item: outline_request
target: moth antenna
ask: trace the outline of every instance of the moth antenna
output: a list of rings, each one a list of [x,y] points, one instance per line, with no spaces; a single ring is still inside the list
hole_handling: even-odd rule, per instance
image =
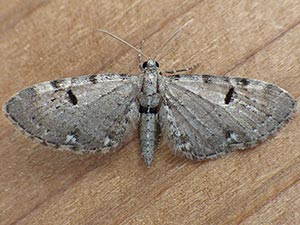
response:
[[[157,50],[155,55],[154,55],[153,59],[156,59],[158,55],[167,45],[172,39],[176,37],[178,33],[179,33],[194,20],[192,19],[191,19],[188,21],[183,25],[177,29],[161,47]]]
[[[139,49],[135,47],[126,41],[115,35],[106,30],[100,29],[95,30],[106,34],[107,34],[117,40],[124,44],[133,49],[147,58],[150,58],[145,54]]]

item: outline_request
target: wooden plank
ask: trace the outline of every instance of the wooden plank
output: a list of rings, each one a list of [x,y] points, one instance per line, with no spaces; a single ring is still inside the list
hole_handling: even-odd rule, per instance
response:
[[[117,153],[105,156],[95,155],[78,156],[71,153],[54,151],[49,147],[42,146],[24,138],[1,114],[0,119],[0,224],[219,224],[297,223],[299,219],[295,216],[299,207],[299,184],[300,146],[299,115],[295,117],[276,137],[253,149],[234,153],[220,159],[200,163],[174,157],[163,142],[157,153],[154,164],[150,169],[145,168],[139,154],[138,140],[134,140]],[[149,1],[130,0],[122,1],[27,1],[23,3],[17,0],[12,1],[2,0],[0,4],[0,50],[1,54],[0,105],[4,103],[12,94],[29,85],[47,80],[92,73],[115,72],[135,74],[139,73],[136,54],[133,50],[94,30],[98,28],[108,29],[136,46],[145,38],[144,52],[151,55],[160,47],[173,31],[192,17],[194,22],[164,49],[158,59],[163,69],[180,68],[200,62],[200,66],[195,69],[194,73],[227,74],[260,79],[274,83],[289,91],[294,97],[299,97],[300,73],[300,38],[300,2],[291,0],[281,1],[244,1],[232,0],[225,2],[220,0],[212,1]]]
[[[253,221],[258,222],[256,223],[262,224],[266,223],[266,221],[272,224],[298,224],[300,216],[300,210],[299,206],[300,206],[299,190],[300,186],[298,182],[285,190],[273,199],[272,199],[264,205],[256,212],[240,224],[253,224]]]

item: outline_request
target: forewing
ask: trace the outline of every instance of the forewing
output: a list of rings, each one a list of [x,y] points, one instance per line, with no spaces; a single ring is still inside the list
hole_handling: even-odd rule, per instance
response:
[[[25,89],[19,92],[7,102],[4,108],[5,112],[9,119],[23,131],[30,136],[44,143],[77,151],[99,151],[105,153],[119,148],[134,135],[139,119],[138,105],[136,97],[140,88],[140,84],[139,77],[133,76],[113,74],[100,74],[69,78],[41,83]]]
[[[202,159],[213,158],[235,149],[241,149],[254,146],[278,130],[290,117],[296,106],[296,102],[287,92],[276,86],[262,81],[254,80],[243,78],[232,78],[223,76],[201,75],[177,75],[161,78],[160,91],[164,99],[160,112],[160,121],[162,128],[163,136],[167,137],[169,143],[176,154],[183,155],[188,158],[200,160]]]

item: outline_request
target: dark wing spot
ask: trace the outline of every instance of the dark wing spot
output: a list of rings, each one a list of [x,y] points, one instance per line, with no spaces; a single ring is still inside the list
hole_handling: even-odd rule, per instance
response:
[[[52,80],[54,81],[50,81],[50,84],[54,87],[52,88],[58,89],[59,88],[61,83],[62,83],[62,80]]]
[[[231,87],[227,93],[224,100],[225,104],[228,104],[233,101],[234,87]]]
[[[129,75],[127,74],[119,74],[119,75],[123,80],[129,77]]]
[[[71,131],[71,135],[75,137],[77,140],[80,135],[80,129],[76,127],[73,127],[75,128]]]
[[[225,133],[225,138],[227,139],[231,138],[231,137],[234,132],[230,130],[226,130]]]
[[[177,75],[170,76],[170,78],[175,80],[179,80],[181,76],[179,75],[181,74],[175,74]]]
[[[68,97],[70,101],[73,105],[76,105],[78,102],[77,98],[74,94],[71,89],[67,91]]]
[[[240,78],[239,80],[238,78],[238,83],[244,86],[249,85],[250,84],[250,80],[249,80],[245,78]]]
[[[224,82],[229,83],[230,83],[230,78],[225,76],[223,78]]]
[[[98,82],[97,77],[97,75],[90,75],[89,77],[89,81],[93,83],[94,84],[96,84]]]
[[[202,75],[203,82],[206,83],[212,83],[211,76],[209,75]]]

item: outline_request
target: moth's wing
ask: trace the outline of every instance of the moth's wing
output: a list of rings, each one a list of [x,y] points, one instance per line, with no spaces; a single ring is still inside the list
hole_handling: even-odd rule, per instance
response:
[[[9,100],[4,107],[5,113],[14,124],[27,134],[43,143],[76,151],[97,151],[105,153],[119,148],[127,142],[130,141],[135,133],[139,119],[139,114],[138,105],[136,97],[140,89],[140,78],[136,76],[123,75],[119,74],[102,74],[98,75],[91,75],[44,82],[22,90]]]
[[[254,146],[278,130],[290,117],[296,106],[296,102],[287,92],[276,86],[262,81],[240,78],[233,78],[221,76],[205,75],[177,75],[161,78],[160,91],[163,97],[163,103],[160,110],[160,121],[162,128],[162,135],[167,137],[173,151],[179,155],[183,155],[188,158],[198,160],[216,157],[235,149],[242,149],[248,147]]]

